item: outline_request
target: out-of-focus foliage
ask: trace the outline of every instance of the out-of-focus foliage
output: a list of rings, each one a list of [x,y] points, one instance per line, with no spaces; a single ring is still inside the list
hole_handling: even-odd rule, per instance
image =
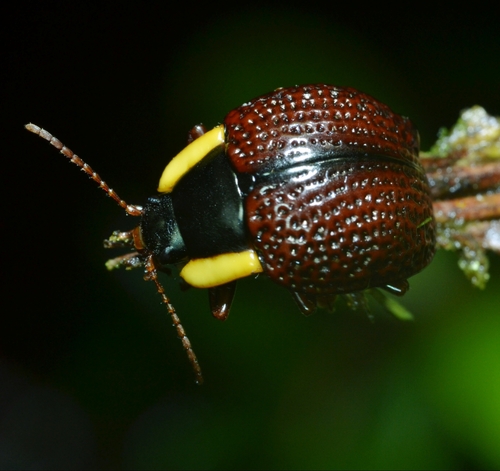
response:
[[[463,157],[464,161],[457,163],[464,165],[483,161],[489,159],[500,159],[500,119],[487,113],[485,109],[480,106],[475,106],[462,112],[461,117],[452,129],[441,128],[439,132],[439,137],[436,143],[429,152],[430,154],[445,157],[450,155],[464,153]]]
[[[488,251],[500,253],[500,119],[490,115],[481,107],[475,106],[463,111],[457,123],[449,131],[443,128],[439,131],[439,138],[429,153],[422,153],[422,163],[426,171],[434,201],[438,248],[456,251],[458,256],[458,265],[474,285],[483,289],[489,279],[489,266]]]

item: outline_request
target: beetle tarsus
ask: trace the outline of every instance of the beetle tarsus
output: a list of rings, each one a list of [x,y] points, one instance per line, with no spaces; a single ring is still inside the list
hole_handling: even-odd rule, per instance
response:
[[[306,316],[312,315],[316,311],[317,307],[316,299],[303,293],[296,292],[292,292],[293,297],[297,304],[301,312]]]
[[[104,248],[115,248],[134,247],[134,239],[133,230],[129,231],[122,231],[116,230],[111,234],[110,238],[103,240]]]
[[[109,260],[105,263],[106,268],[110,271],[115,269],[122,268],[129,270],[143,266],[143,262],[138,252],[131,252],[114,258]]]

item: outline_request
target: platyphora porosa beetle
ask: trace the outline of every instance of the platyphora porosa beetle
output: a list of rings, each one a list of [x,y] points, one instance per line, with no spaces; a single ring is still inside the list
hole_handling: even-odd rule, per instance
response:
[[[28,129],[46,139],[96,181],[128,214],[141,217],[139,225],[128,232],[115,231],[105,243],[106,248],[130,247],[133,252],[107,261],[107,269],[145,267],[146,279],[153,280],[172,318],[195,371],[198,382],[203,381],[199,364],[172,305],[158,279],[157,271],[168,271],[173,264],[181,267],[180,276],[188,285],[209,290],[210,309],[215,317],[224,320],[228,317],[237,279],[262,273],[290,291],[303,314],[311,314],[318,307],[331,307],[336,296],[378,287],[403,295],[408,288],[407,279],[429,265],[435,251],[435,228],[427,179],[419,160],[419,137],[410,120],[394,113],[385,105],[356,89],[319,84],[279,89],[251,101],[230,112],[220,125],[208,131],[200,124],[190,132],[188,145],[168,163],[160,179],[157,195],[148,198],[144,206],[128,205],[83,161],[48,132],[32,124],[27,125]]]

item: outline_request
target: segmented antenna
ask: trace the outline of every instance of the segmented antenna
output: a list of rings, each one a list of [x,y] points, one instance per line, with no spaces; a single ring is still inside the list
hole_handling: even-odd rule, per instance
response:
[[[112,248],[128,246],[137,248],[146,259],[143,263],[146,273],[144,277],[145,281],[153,281],[169,313],[195,374],[197,384],[203,384],[203,378],[200,365],[174,307],[171,303],[158,279],[157,270],[153,260],[153,256],[144,246],[138,247],[134,237],[134,230],[126,232],[116,231],[109,240],[105,241],[105,248]],[[119,197],[117,193],[106,184],[96,172],[78,156],[50,133],[34,124],[30,123],[24,127],[31,132],[38,135],[49,142],[73,163],[79,167],[88,175],[112,198],[131,216],[142,216],[142,207],[128,204]],[[143,264],[137,263],[138,251],[108,261],[107,268],[112,269],[121,266],[133,268]]]
[[[103,190],[123,208],[129,215],[136,216],[142,216],[142,209],[140,206],[132,205],[128,205],[125,201],[121,199],[115,191],[109,187],[93,169],[78,156],[55,137],[45,130],[34,124],[30,123],[24,126],[29,131],[38,135],[49,142],[73,163],[79,167],[97,183],[102,190]]]
[[[171,304],[169,299],[166,295],[163,287],[159,281],[157,275],[157,271],[153,261],[153,257],[150,253],[146,258],[145,263],[145,268],[146,272],[145,279],[147,281],[152,281],[155,283],[157,290],[171,317],[175,328],[189,359],[196,377],[196,383],[200,385],[203,383],[203,378],[200,365],[195,354],[190,341],[187,336],[173,305]]]

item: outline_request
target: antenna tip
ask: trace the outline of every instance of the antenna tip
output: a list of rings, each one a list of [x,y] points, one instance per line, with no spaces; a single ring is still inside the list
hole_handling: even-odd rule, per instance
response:
[[[39,134],[41,130],[41,128],[34,124],[32,123],[28,123],[30,124],[26,124],[25,127],[27,130],[36,134]]]

